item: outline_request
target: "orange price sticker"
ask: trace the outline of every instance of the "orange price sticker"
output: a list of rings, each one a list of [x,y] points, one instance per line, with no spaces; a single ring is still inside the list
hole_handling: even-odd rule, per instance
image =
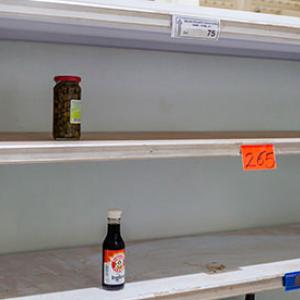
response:
[[[243,169],[244,171],[267,170],[271,170],[276,169],[277,165],[276,160],[274,145],[270,144],[266,144],[264,145],[242,145],[241,148],[242,159]]]

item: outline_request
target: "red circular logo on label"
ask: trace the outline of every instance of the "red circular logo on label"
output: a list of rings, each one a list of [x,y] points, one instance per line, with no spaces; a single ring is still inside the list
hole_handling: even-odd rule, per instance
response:
[[[123,254],[119,254],[115,256],[114,256],[112,260],[112,268],[115,272],[120,273],[124,270],[125,266],[124,261],[125,256]]]

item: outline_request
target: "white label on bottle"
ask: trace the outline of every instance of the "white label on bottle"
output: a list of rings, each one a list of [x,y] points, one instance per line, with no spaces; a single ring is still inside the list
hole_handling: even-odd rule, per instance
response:
[[[76,100],[72,99],[70,105],[70,123],[73,124],[80,124],[81,122],[81,100]]]
[[[179,38],[201,39],[212,40],[218,40],[220,35],[220,20],[212,18],[201,18],[195,17],[181,16],[173,15],[172,24],[172,37]]]
[[[105,250],[104,253],[104,283],[107,285],[120,285],[125,283],[125,250]]]

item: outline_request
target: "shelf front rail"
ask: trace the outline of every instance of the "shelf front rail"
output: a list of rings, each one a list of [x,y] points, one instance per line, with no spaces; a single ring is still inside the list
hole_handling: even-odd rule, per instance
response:
[[[131,48],[165,50],[191,52],[254,56],[293,59],[300,59],[300,19],[295,17],[260,14],[249,12],[228,10],[204,7],[192,7],[185,5],[175,5],[156,3],[149,1],[125,1],[122,5],[121,1],[113,0],[86,1],[66,0],[1,0],[0,7],[0,38],[5,39],[28,40],[84,44],[90,44],[102,46],[112,46]],[[219,41],[215,42],[196,39],[171,39],[172,15],[186,15],[200,18],[205,17],[221,20],[221,32]]]
[[[78,141],[18,141],[0,142],[0,164],[24,163],[47,162],[89,161],[104,161],[134,159],[170,158],[189,157],[240,156],[240,146],[244,144],[274,144],[275,148],[276,154],[281,155],[300,154],[300,138],[272,138],[268,139],[207,139],[199,140],[195,139],[161,140],[116,140],[90,141],[86,140]]]

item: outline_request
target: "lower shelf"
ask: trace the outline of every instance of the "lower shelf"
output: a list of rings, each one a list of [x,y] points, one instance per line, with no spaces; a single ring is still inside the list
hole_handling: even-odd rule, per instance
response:
[[[124,290],[116,292],[103,291],[100,287],[100,265],[99,260],[100,246],[94,246],[37,252],[21,254],[0,255],[0,299],[23,296],[27,299],[71,300],[78,299],[90,300],[94,299],[129,300],[179,297],[186,300],[218,299],[266,290],[282,288],[282,276],[286,273],[300,270],[299,250],[300,246],[300,225],[289,225],[280,227],[262,228],[230,232],[138,242],[129,244],[127,248],[127,284]]]

